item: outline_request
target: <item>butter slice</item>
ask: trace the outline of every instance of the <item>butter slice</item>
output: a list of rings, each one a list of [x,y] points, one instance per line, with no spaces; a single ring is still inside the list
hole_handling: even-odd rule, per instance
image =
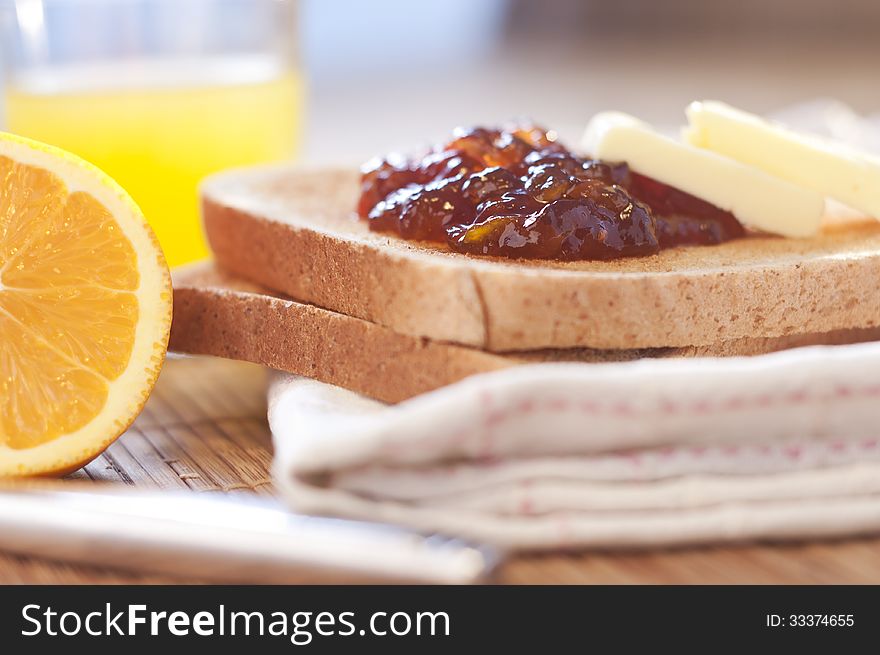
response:
[[[817,232],[824,210],[824,197],[818,192],[802,188],[757,169],[711,151],[680,142],[659,133],[643,122],[629,115],[617,112],[605,112],[596,115],[588,125],[582,144],[587,153],[600,159],[627,162],[632,170],[684,191],[732,213],[743,223],[757,229],[789,237],[805,237]]]
[[[871,216],[880,218],[880,157],[872,156],[837,142],[810,135],[801,134],[720,102],[705,101],[692,103],[686,111],[690,125],[684,132],[684,139],[690,143],[756,167],[770,174],[835,199]]]

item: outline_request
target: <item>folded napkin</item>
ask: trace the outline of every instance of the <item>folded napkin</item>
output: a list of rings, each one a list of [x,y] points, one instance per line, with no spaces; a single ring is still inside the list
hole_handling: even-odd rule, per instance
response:
[[[480,375],[390,407],[343,389],[279,373],[270,387],[269,419],[276,447],[275,476],[283,493],[296,510],[394,523],[461,536],[511,549],[540,549],[655,546],[761,538],[778,539],[856,534],[880,530],[880,343],[806,348],[747,358],[667,359],[605,364],[537,364]]]

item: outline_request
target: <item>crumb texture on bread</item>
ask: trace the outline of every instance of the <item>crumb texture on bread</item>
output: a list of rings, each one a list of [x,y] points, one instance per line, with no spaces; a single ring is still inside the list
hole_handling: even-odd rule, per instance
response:
[[[382,326],[286,298],[210,266],[198,265],[174,271],[174,314],[170,344],[174,351],[244,360],[328,382],[386,402],[396,402],[450,384],[471,375],[522,364],[552,362],[599,363],[648,358],[711,355],[751,355],[804,345],[848,343],[880,339],[880,328],[800,335],[771,339],[743,339],[699,347],[627,350],[557,349],[497,353],[400,334]]]
[[[201,190],[206,233],[218,263],[235,274],[299,300],[391,328],[399,333],[499,351],[586,347],[600,349],[679,348],[705,346],[738,339],[779,337],[880,326],[880,222],[864,218],[826,224],[819,235],[806,239],[787,239],[757,235],[719,245],[670,249],[653,256],[610,261],[556,262],[493,259],[460,255],[431,244],[411,242],[372,232],[353,212],[358,193],[358,175],[355,170],[265,167],[221,173],[208,179]]]

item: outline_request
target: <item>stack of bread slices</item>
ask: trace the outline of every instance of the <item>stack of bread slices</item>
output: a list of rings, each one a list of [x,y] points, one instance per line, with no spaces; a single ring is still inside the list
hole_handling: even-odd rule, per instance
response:
[[[230,171],[210,177],[202,186],[203,219],[215,261],[176,271],[172,347],[178,351],[246,360],[335,384],[383,401],[396,402],[475,374],[523,364],[550,361],[594,362],[656,357],[751,355],[805,345],[850,343],[880,338],[880,222],[866,217],[825,217],[817,233],[805,238],[785,238],[760,232],[716,246],[673,248],[652,256],[606,261],[552,262],[464,256],[438,246],[374,232],[354,212],[360,188],[357,170],[277,166]]]

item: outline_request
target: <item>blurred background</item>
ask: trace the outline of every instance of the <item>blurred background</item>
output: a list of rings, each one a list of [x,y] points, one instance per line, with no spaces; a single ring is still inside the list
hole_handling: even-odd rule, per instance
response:
[[[58,144],[96,162],[128,188],[153,222],[174,265],[206,254],[199,241],[195,188],[198,178],[219,168],[291,158],[309,162],[360,162],[375,154],[439,139],[458,124],[493,123],[517,116],[530,116],[575,142],[591,113],[616,108],[670,128],[683,121],[683,107],[693,99],[714,97],[759,113],[784,115],[789,106],[817,99],[835,99],[865,116],[880,111],[877,65],[880,61],[880,3],[873,0],[742,0],[724,3],[695,0],[249,0],[0,0],[6,129]]]
[[[450,0],[421,2],[336,0],[303,2],[304,51],[311,82],[311,120],[307,143],[308,156],[319,158],[347,153],[339,139],[341,130],[359,155],[389,147],[389,140],[405,144],[444,134],[452,125],[496,121],[516,115],[528,115],[576,139],[591,114],[604,109],[619,109],[660,124],[676,125],[684,121],[683,108],[690,100],[713,97],[763,114],[806,100],[833,97],[862,112],[880,111],[880,88],[877,67],[880,62],[880,2],[873,0],[739,0],[730,3],[701,0]]]

